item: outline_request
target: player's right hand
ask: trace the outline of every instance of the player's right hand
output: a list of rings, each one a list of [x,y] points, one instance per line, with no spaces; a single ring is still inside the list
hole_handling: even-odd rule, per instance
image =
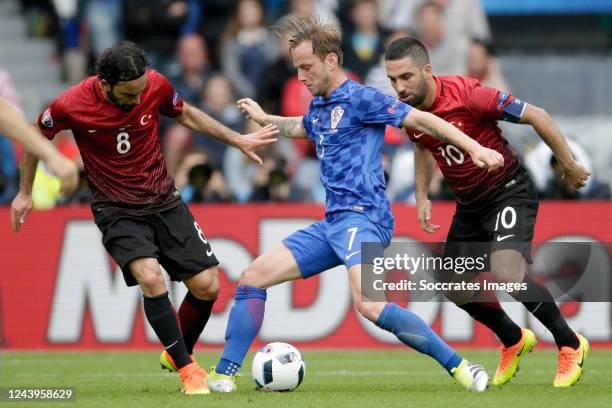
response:
[[[12,229],[14,233],[19,233],[21,225],[25,222],[25,220],[33,205],[32,198],[31,194],[25,194],[20,191],[14,199],[12,203],[10,212]]]
[[[440,225],[432,224],[430,223],[431,215],[431,211],[432,205],[429,199],[423,200],[418,200],[416,204],[417,208],[418,218],[421,228],[425,231],[429,233],[433,233],[437,231],[440,227]]]
[[[79,175],[77,166],[72,162],[58,153],[48,160],[47,159],[47,164],[54,174],[59,178],[61,183],[60,192],[64,197],[70,196],[77,188],[79,180]]]
[[[266,114],[257,102],[249,98],[245,98],[239,100],[236,102],[238,109],[246,115],[246,117],[251,119],[261,125],[263,121],[265,121],[267,115]]]
[[[278,140],[276,137],[279,132],[277,125],[268,124],[255,132],[243,135],[236,140],[236,147],[240,149],[243,154],[255,161],[262,166],[263,161],[255,152],[259,149],[269,144],[274,143]]]
[[[577,189],[585,187],[591,174],[583,165],[578,162],[574,160],[569,166],[562,167],[563,171],[563,178],[572,186]]]
[[[494,171],[499,169],[503,167],[504,163],[504,159],[502,155],[498,152],[494,150],[482,146],[470,155],[474,164],[480,168],[485,168],[489,171]]]

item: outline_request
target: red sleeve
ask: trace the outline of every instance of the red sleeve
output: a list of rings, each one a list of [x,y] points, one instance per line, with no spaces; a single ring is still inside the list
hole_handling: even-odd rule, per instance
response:
[[[416,139],[415,135],[417,132],[413,129],[404,127],[404,132],[408,138],[412,143],[414,143],[418,142],[417,137]]]
[[[158,111],[162,115],[173,118],[177,117],[182,113],[184,104],[183,99],[174,89],[168,79],[164,76],[158,73],[156,73],[161,82],[160,93],[161,103]]]
[[[486,119],[499,120],[503,118],[505,108],[516,100],[512,95],[494,88],[482,86],[476,81],[472,80],[466,86],[466,105],[471,114],[478,119]]]
[[[39,115],[37,119],[38,127],[46,138],[51,140],[59,132],[70,128],[69,123],[69,115],[63,104],[63,98],[62,95],[53,100],[46,110]]]

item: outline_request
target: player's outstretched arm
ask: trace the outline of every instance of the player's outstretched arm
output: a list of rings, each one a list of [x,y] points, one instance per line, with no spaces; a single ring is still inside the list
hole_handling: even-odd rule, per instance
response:
[[[249,98],[237,100],[237,107],[249,118],[253,120],[261,126],[264,126],[272,124],[278,127],[280,135],[289,138],[307,138],[307,133],[302,122],[302,117],[284,117],[266,114],[258,103]]]
[[[428,233],[432,233],[438,230],[440,225],[430,224],[432,204],[428,197],[429,189],[436,165],[435,160],[427,148],[417,142],[415,145],[415,172],[416,188],[415,197],[419,223],[422,229]]]
[[[278,128],[273,125],[265,126],[257,131],[249,134],[242,135],[230,129],[202,111],[184,102],[183,112],[176,119],[179,123],[192,130],[205,135],[210,136],[220,141],[237,148],[247,156],[262,165],[262,160],[255,152],[262,147],[277,141],[275,137],[279,132]]]
[[[76,188],[78,183],[78,170],[74,164],[60,154],[54,146],[41,135],[35,127],[30,126],[12,106],[4,99],[0,97],[0,133],[4,134],[18,143],[22,144],[27,151],[46,162],[49,167],[53,172],[61,181],[61,187],[60,192],[65,196],[72,194]]]
[[[22,158],[19,165],[20,171],[20,189],[13,201],[12,201],[10,214],[11,218],[11,224],[13,232],[16,233],[20,231],[21,226],[25,221],[26,217],[33,207],[32,194],[32,187],[36,172],[38,161],[37,157],[25,150],[24,149]]]
[[[418,131],[426,133],[444,142],[451,144],[468,153],[471,157],[474,164],[481,168],[485,168],[489,171],[497,170],[503,166],[504,160],[501,154],[491,149],[484,147],[477,142],[449,123],[430,113],[413,108],[401,123],[402,126],[414,129]]]
[[[525,109],[519,123],[524,124],[530,124],[542,139],[551,149],[555,155],[563,171],[565,179],[575,188],[580,188],[585,186],[588,180],[590,173],[583,165],[576,161],[572,155],[570,148],[566,140],[548,113],[543,109],[533,105],[526,104]]]

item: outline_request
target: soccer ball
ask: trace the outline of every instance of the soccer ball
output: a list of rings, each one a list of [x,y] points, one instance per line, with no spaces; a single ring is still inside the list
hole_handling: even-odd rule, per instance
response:
[[[260,349],[254,357],[252,365],[252,374],[257,389],[264,391],[293,391],[300,385],[303,379],[305,371],[305,364],[299,351],[294,347],[289,344],[280,342],[274,342],[268,344]]]

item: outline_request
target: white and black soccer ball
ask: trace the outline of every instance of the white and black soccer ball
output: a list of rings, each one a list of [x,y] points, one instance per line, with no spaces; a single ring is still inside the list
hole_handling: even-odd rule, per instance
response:
[[[300,385],[304,377],[305,369],[305,365],[300,353],[296,348],[289,344],[280,342],[274,342],[268,344],[260,349],[254,357],[252,365],[252,374],[257,389],[264,391],[293,391]]]

